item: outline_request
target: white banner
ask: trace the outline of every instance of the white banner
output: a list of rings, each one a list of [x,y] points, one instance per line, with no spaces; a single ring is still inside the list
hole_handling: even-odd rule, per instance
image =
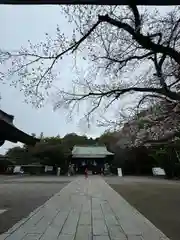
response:
[[[153,175],[158,176],[165,176],[166,175],[164,169],[157,167],[156,168],[152,168]]]
[[[122,169],[120,168],[116,169],[118,170],[118,176],[122,177]]]
[[[13,172],[14,173],[20,173],[21,171],[21,166],[15,166]]]

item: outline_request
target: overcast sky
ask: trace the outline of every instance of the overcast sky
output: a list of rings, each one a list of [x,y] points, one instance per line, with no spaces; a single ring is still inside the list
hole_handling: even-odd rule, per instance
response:
[[[60,13],[59,6],[4,6],[0,5],[0,27],[1,33],[0,44],[0,48],[9,49],[18,49],[22,46],[26,46],[29,39],[33,42],[40,42],[44,37],[44,33],[47,32],[53,35],[56,28],[57,22],[63,30],[67,32],[69,26],[64,18]],[[63,110],[54,112],[51,103],[46,104],[44,108],[38,109],[33,108],[30,104],[25,104],[23,94],[19,90],[7,85],[1,84],[1,88],[0,93],[2,97],[0,104],[1,109],[15,116],[14,122],[17,127],[30,134],[35,132],[38,136],[42,131],[45,136],[52,136],[58,134],[62,136],[68,133],[75,132],[82,134],[86,132],[80,128],[77,120],[75,117],[72,123],[67,122],[66,114]],[[105,130],[94,127],[86,133],[93,137],[97,136]],[[0,148],[0,153],[4,153],[8,148],[18,144],[12,144],[7,142]],[[67,68],[63,74],[66,78],[70,77],[70,73]]]
[[[0,5],[0,31],[1,29],[0,47],[9,50],[13,50],[18,49],[22,46],[27,46],[27,41],[30,39],[33,43],[42,41],[44,37],[44,33],[48,32],[51,35],[55,34],[57,22],[60,26],[61,30],[67,33],[71,30],[65,18],[61,14],[58,6],[20,6],[4,6]],[[15,116],[14,122],[17,127],[30,134],[35,132],[38,136],[42,131],[45,136],[52,136],[58,134],[62,136],[68,133],[74,132],[82,134],[87,133],[89,136],[96,137],[106,129],[98,128],[94,126],[88,132],[84,132],[83,128],[79,129],[78,121],[75,116],[73,122],[67,123],[66,114],[63,110],[55,112],[54,111],[51,103],[46,104],[42,109],[36,109],[24,102],[24,96],[19,90],[7,85],[1,84],[1,88],[0,93],[2,97],[0,104],[1,109],[10,114]],[[15,145],[7,142],[0,148],[0,153],[4,153],[9,148]],[[62,73],[65,80],[72,79],[71,73],[66,67]],[[64,61],[64,65],[67,65],[68,63]],[[166,12],[166,9],[162,10]]]

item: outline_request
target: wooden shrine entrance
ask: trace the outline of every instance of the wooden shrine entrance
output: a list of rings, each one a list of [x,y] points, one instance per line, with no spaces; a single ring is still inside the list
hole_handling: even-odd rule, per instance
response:
[[[109,161],[109,156],[112,156],[112,158],[114,154],[110,152],[108,152],[105,146],[76,146],[73,148],[72,155],[72,164],[74,164],[76,172],[77,173],[81,173],[82,175],[87,167],[89,169],[87,170],[93,173],[91,174],[99,174],[104,170],[104,166],[107,161],[108,159]]]

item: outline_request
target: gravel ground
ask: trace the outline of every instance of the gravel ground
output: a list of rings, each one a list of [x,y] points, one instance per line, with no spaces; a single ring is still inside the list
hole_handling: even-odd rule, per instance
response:
[[[33,210],[41,205],[45,202],[52,196],[59,191],[74,178],[62,177],[17,177],[19,176],[14,177],[0,176],[0,210],[5,209],[8,210],[0,215],[0,234],[6,231],[11,227],[18,221],[27,216]]]
[[[166,234],[170,239],[175,240],[179,240],[180,238],[180,182],[176,181],[171,181],[160,179],[145,178],[135,177],[125,177],[121,178],[115,177],[110,178],[104,178],[110,185],[110,186],[120,194],[133,206],[146,217],[158,228]]]

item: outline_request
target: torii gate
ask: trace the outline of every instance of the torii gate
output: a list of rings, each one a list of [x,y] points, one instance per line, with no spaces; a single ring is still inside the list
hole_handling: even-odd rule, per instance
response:
[[[37,143],[35,142],[39,142],[40,140],[31,136],[17,128],[13,125],[14,116],[10,115],[5,112],[1,110],[0,111],[0,146],[2,146],[5,142],[6,140],[15,143],[19,142],[18,141],[25,144],[33,146]]]

